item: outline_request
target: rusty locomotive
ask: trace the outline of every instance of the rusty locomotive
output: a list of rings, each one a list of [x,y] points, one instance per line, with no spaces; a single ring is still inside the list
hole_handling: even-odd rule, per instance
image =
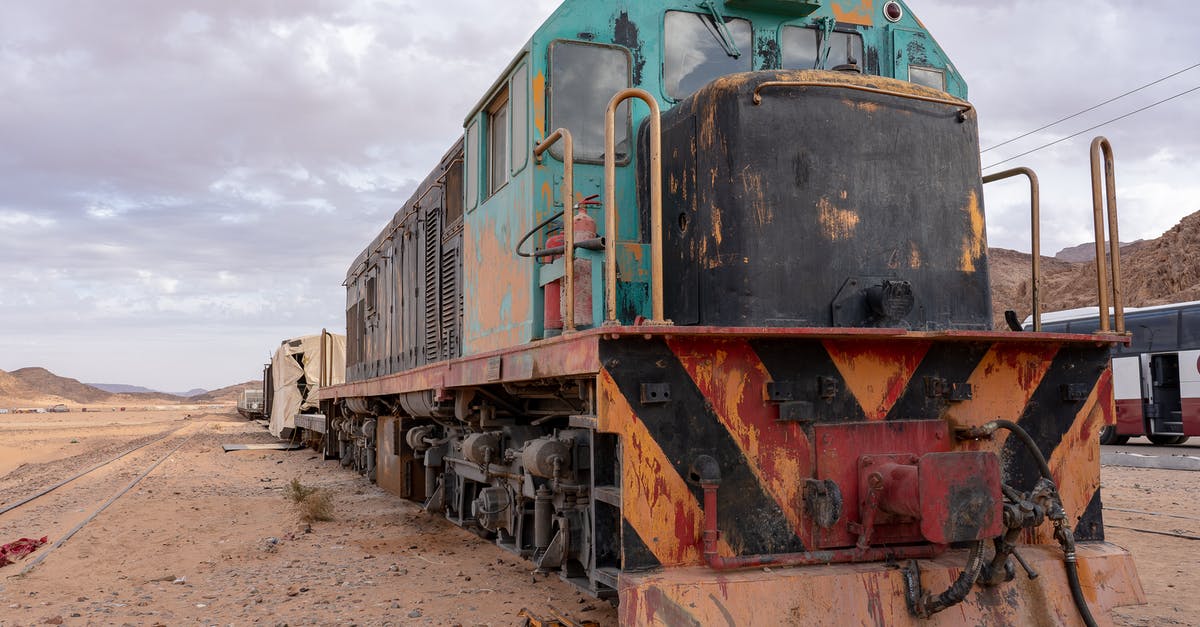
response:
[[[601,598],[618,599],[625,624],[1089,624],[1115,606],[1144,601],[1130,556],[1104,540],[1096,433],[1114,418],[1108,350],[1120,336],[1046,334],[992,329],[977,125],[964,81],[932,36],[901,2],[862,0],[567,0],[543,23],[465,120],[464,133],[347,272],[346,383],[320,389],[323,420],[305,420],[314,441],[393,492],[480,534]]]

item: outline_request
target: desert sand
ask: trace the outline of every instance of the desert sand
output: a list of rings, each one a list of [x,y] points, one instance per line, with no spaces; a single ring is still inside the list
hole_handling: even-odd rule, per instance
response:
[[[0,569],[0,625],[356,624],[361,625],[516,625],[522,607],[546,616],[556,607],[572,618],[614,625],[617,613],[608,603],[586,597],[555,578],[531,574],[529,564],[481,539],[386,493],[357,475],[307,450],[222,452],[221,444],[274,442],[262,428],[230,412],[196,415],[173,411],[87,414],[0,415],[0,441],[6,445],[0,468],[0,504],[9,503],[136,445],[172,435],[28,506],[0,516],[0,542],[47,535],[54,541],[154,462],[182,444],[162,465],[24,577],[13,577],[30,560]],[[1150,605],[1117,610],[1117,625],[1200,625],[1200,599],[1190,593],[1190,583],[1200,571],[1196,541],[1111,528],[1108,538],[1134,552]],[[1200,536],[1200,516],[1190,509],[1200,482],[1200,473],[1105,467],[1106,506],[1191,517],[1177,518],[1110,511],[1105,520],[1114,525]],[[334,521],[305,523],[282,495],[291,479],[332,491]]]

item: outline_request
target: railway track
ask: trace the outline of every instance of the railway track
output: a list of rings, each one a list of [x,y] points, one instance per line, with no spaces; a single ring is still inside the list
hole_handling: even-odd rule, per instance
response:
[[[35,552],[16,575],[22,575],[35,568],[53,552],[100,515],[191,440],[197,430],[186,425],[171,430],[156,438],[125,450],[55,483],[32,490],[22,497],[0,504],[0,538],[37,537],[48,536],[52,543]]]

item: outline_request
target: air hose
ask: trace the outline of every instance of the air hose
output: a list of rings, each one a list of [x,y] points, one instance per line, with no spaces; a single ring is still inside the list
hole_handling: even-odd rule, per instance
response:
[[[985,542],[981,540],[972,544],[966,565],[960,575],[948,589],[936,597],[931,593],[921,594],[919,567],[915,559],[910,562],[904,574],[906,582],[906,601],[911,613],[925,620],[934,614],[953,606],[963,601],[972,589],[981,572],[985,562],[983,547]]]
[[[1066,515],[1057,492],[1057,486],[1054,486],[1054,497],[1058,511],[1047,513],[1055,525],[1055,537],[1063,548],[1066,573],[1073,600],[1086,627],[1096,627],[1097,623],[1092,615],[1084,597],[1078,573],[1077,558],[1073,534],[1066,524]],[[1034,458],[1044,479],[1054,485],[1050,468],[1045,457],[1028,432],[1014,422],[1006,420],[994,420],[980,427],[964,430],[963,435],[967,438],[989,437],[996,429],[1005,429],[1018,438]]]

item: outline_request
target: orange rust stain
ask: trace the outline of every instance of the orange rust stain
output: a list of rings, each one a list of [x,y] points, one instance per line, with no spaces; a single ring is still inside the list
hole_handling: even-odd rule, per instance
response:
[[[1019,348],[998,344],[993,346],[980,362],[968,380],[972,387],[972,399],[953,404],[947,409],[946,417],[953,427],[971,427],[981,425],[992,420],[1001,419],[1015,422],[1019,420],[1034,393],[1049,369],[1058,350],[1058,346],[1033,344]],[[1005,432],[999,432],[995,444],[998,448],[1003,442]]]
[[[873,26],[873,0],[844,0],[842,1],[836,1],[832,4],[832,8],[834,15],[836,21],[866,26]]]
[[[539,133],[541,138],[547,136],[545,113],[546,92],[545,87],[546,80],[543,72],[539,71],[532,79],[532,103],[534,115],[534,123],[535,131]]]
[[[464,232],[466,284],[472,288],[468,293],[469,302],[465,305],[470,308],[476,303],[486,303],[491,306],[473,308],[475,320],[467,326],[465,341],[470,352],[481,352],[512,346],[520,340],[521,332],[518,323],[530,319],[532,306],[528,283],[530,270],[525,260],[513,254],[513,231],[524,232],[528,227],[524,218],[504,229],[503,239],[495,219],[489,216],[476,230],[469,221]]]
[[[818,203],[818,218],[823,233],[829,240],[835,241],[853,238],[860,219],[858,214],[852,210],[841,209],[835,206],[826,198],[822,198]]]
[[[970,224],[970,233],[963,238],[962,255],[960,269],[965,272],[976,272],[976,263],[982,256],[985,244],[984,219],[977,194],[973,189],[969,195],[966,211]]]
[[[753,473],[778,504],[797,534],[803,537],[806,532],[799,504],[802,500],[803,478],[811,476],[811,447],[807,437],[798,424],[778,422],[778,408],[768,406],[765,396],[766,385],[772,379],[750,344],[743,340],[692,341],[668,338],[668,344],[705,398],[709,400],[719,420],[731,434],[746,458]]]
[[[1055,481],[1059,488],[1070,523],[1073,527],[1088,505],[1095,491],[1100,485],[1100,453],[1098,437],[1099,430],[1111,419],[1112,373],[1110,369],[1105,371],[1072,422],[1071,426],[1051,455],[1048,461]],[[1044,542],[1054,542],[1051,528],[1044,526],[1039,531]]]
[[[760,226],[765,226],[773,222],[773,212],[765,200],[762,184],[762,177],[760,173],[752,172],[750,166],[746,166],[741,173],[743,188],[751,203],[756,223]]]
[[[722,228],[722,215],[720,209],[715,206],[711,207],[712,227],[712,233],[714,241],[718,247],[721,245],[723,239]]]
[[[599,376],[598,425],[602,431],[619,434],[622,445],[622,514],[661,563],[665,566],[701,563],[704,514],[701,505],[660,447],[638,417],[608,372],[603,370]],[[720,554],[732,557],[733,551],[722,540],[717,548]]]
[[[920,250],[915,242],[910,242],[909,267],[913,269],[917,269],[921,268],[922,262],[922,258]]]
[[[842,375],[848,389],[855,397],[869,420],[883,420],[903,393],[931,345],[928,341],[907,345],[901,350],[894,344],[871,342],[845,342],[825,341],[824,345],[830,357]]]

